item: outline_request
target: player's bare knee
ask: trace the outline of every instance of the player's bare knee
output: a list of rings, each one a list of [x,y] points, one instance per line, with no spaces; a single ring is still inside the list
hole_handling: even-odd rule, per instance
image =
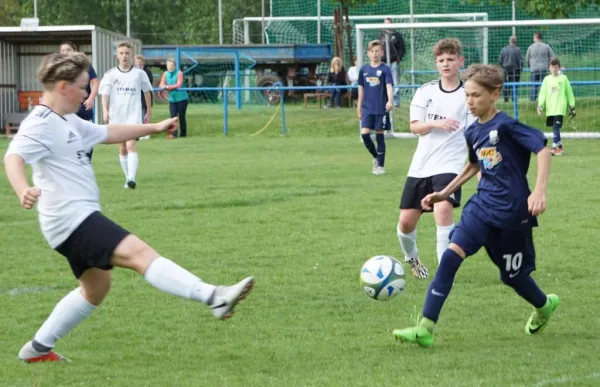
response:
[[[127,148],[125,144],[126,143],[122,143],[120,144],[119,145],[119,151],[120,155],[126,156],[128,153]]]
[[[448,249],[452,250],[454,252],[458,255],[463,259],[464,259],[466,258],[466,254],[464,250],[458,245],[454,243],[450,243],[448,246]]]
[[[96,268],[91,268],[84,272],[79,279],[80,291],[83,297],[92,305],[99,306],[105,298],[109,291],[111,286],[111,275],[110,271]]]
[[[126,144],[126,149],[127,153],[135,153],[136,151],[136,144],[135,140],[133,141],[128,141]]]
[[[453,205],[447,201],[442,202],[434,204],[434,216],[436,224],[440,226],[450,226],[453,222]]]
[[[115,266],[122,267],[134,270],[142,275],[148,266],[159,254],[146,243],[133,234],[130,234],[118,245],[114,252],[112,259],[112,264]]]
[[[400,213],[398,225],[400,232],[405,233],[411,233],[416,229],[417,223],[422,212],[418,210],[402,210]]]

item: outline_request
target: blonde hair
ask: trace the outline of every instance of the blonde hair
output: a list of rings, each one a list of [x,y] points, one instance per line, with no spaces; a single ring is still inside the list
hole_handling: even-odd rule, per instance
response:
[[[130,49],[133,49],[133,46],[131,42],[129,41],[122,41],[118,43],[117,48],[126,47]]]
[[[495,65],[472,64],[467,69],[463,76],[464,82],[470,80],[485,88],[490,92],[501,89],[503,85],[504,75],[503,70],[499,67]]]
[[[437,42],[433,49],[434,56],[437,57],[443,54],[449,54],[453,55],[462,56],[462,44],[459,39],[453,38],[445,38],[447,39],[442,39]]]
[[[339,67],[338,71],[341,71],[343,66],[343,62],[342,62],[341,58],[337,57],[333,57],[330,67],[330,72],[336,72],[335,68],[333,67],[337,64]]]
[[[374,40],[370,42],[369,43],[367,47],[367,51],[368,49],[369,51],[373,48],[377,46],[382,47],[382,44],[380,40]]]
[[[143,55],[135,55],[134,59],[137,60],[141,60],[143,63],[145,59]]]
[[[72,83],[83,73],[89,71],[90,63],[85,54],[81,53],[65,54],[55,53],[44,56],[37,72],[37,78],[44,86],[50,88],[59,81],[64,81]]]

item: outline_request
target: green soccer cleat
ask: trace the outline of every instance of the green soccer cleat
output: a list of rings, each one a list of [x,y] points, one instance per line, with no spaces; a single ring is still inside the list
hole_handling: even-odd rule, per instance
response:
[[[402,342],[415,343],[422,347],[431,347],[434,342],[434,337],[432,333],[426,328],[422,326],[418,326],[409,328],[401,329],[397,329],[393,331],[393,334],[396,339]]]
[[[546,326],[552,314],[556,309],[560,303],[558,296],[554,294],[548,295],[548,300],[547,305],[542,308],[535,310],[529,319],[526,325],[526,333],[531,335],[540,333]]]

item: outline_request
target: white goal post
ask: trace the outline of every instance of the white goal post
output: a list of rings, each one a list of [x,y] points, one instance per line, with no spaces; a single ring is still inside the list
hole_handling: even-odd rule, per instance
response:
[[[518,20],[494,21],[472,21],[456,22],[452,21],[436,22],[419,22],[386,24],[382,23],[372,24],[355,24],[357,66],[363,65],[366,61],[366,45],[369,37],[375,36],[375,32],[387,29],[410,32],[428,30],[438,32],[448,28],[451,32],[446,37],[451,38],[453,33],[458,33],[455,29],[463,29],[486,30],[485,38],[494,37],[494,29],[508,28],[515,27],[555,27],[554,30],[562,28],[568,31],[562,33],[568,44],[573,46],[577,44],[576,40],[585,28],[600,32],[600,18],[583,18],[579,19]],[[568,138],[600,138],[600,132],[582,132],[577,131],[561,133],[561,137]],[[588,79],[590,80],[574,82],[576,85],[583,88],[588,87],[593,88],[600,87],[600,79]],[[588,104],[592,111],[600,110],[600,97],[593,96]],[[557,56],[569,57],[575,51],[574,47],[568,52],[556,52]],[[486,49],[479,63],[487,63],[489,54]],[[393,133],[397,137],[415,137],[409,133]],[[430,49],[422,54],[430,57],[433,66],[433,54]],[[524,62],[526,49],[530,44],[526,43],[521,47]],[[500,52],[496,52],[491,62],[497,64]],[[522,87],[532,87],[531,95],[535,93],[535,86],[530,82]],[[586,38],[591,39],[596,35],[586,32]],[[523,106],[523,109],[535,109],[534,103],[530,106]],[[411,74],[415,71],[414,66],[411,65]],[[546,133],[546,137],[552,137],[552,133]],[[592,64],[593,68],[600,67],[600,65]],[[569,125],[567,118],[563,126]],[[553,32],[552,28],[543,31]],[[571,125],[576,130],[574,121]],[[472,63],[466,62],[465,67]],[[431,45],[436,42],[426,42]],[[487,48],[488,42],[483,42]],[[565,42],[558,41],[558,45]],[[576,96],[576,106],[580,106],[577,102]],[[523,67],[528,67],[525,62]],[[589,71],[590,76],[595,76]],[[516,107],[519,102],[514,102]],[[590,70],[584,68],[578,70]],[[411,57],[411,62],[415,59]]]
[[[316,43],[321,43],[322,22],[333,23],[333,16],[279,16],[277,17],[246,17],[239,19],[234,19],[232,29],[233,36],[232,41],[233,44],[251,44],[250,31],[251,22],[259,24],[265,22],[265,32],[271,23],[278,22],[316,22],[315,35],[311,40]],[[383,20],[390,17],[393,20],[405,20],[407,21],[425,19],[450,19],[466,21],[488,21],[488,14],[485,12],[475,12],[473,13],[458,13],[436,14],[406,14],[398,15],[394,14],[370,15],[353,15],[349,16],[351,22],[357,23],[362,21],[365,22],[376,20]],[[265,36],[265,43],[270,44],[268,36]],[[305,42],[296,42],[300,44]]]

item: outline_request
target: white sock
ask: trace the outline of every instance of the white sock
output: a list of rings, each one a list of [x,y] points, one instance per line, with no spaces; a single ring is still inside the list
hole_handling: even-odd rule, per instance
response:
[[[63,337],[67,334],[76,326],[80,323],[97,308],[87,301],[82,295],[79,287],[72,291],[59,301],[50,315],[34,336],[34,340],[46,347],[53,348],[57,340]]]
[[[138,153],[136,152],[132,152],[128,153],[128,175],[129,179],[135,181],[138,167]]]
[[[443,254],[448,247],[449,243],[450,243],[449,236],[451,232],[454,228],[456,224],[452,224],[448,226],[443,226],[437,225],[437,249],[438,263],[441,263],[441,258]]]
[[[125,175],[126,179],[128,179],[128,155],[120,155],[120,163]]]
[[[417,235],[417,231],[416,229],[412,232],[406,234],[401,232],[398,224],[397,229],[397,234],[401,248],[405,255],[405,261],[410,262],[418,256],[418,251],[416,241]]]
[[[166,293],[176,296],[202,302],[207,304],[215,289],[215,285],[206,284],[199,278],[170,260],[163,257],[159,257],[150,263],[144,275],[145,279],[153,286]]]

